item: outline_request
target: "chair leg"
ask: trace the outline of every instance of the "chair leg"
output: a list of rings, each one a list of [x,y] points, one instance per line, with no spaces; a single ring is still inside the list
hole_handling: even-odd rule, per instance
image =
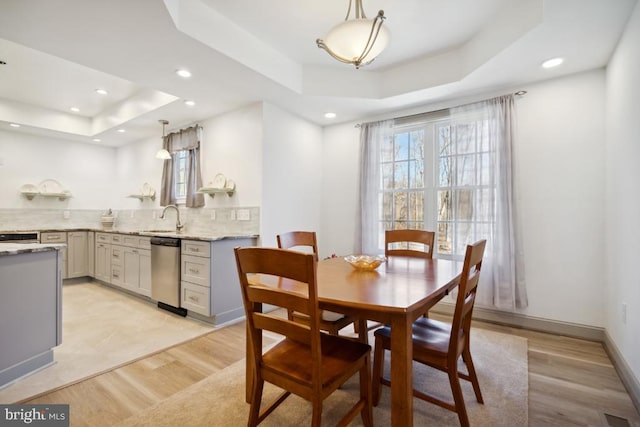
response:
[[[482,404],[484,403],[478,380],[472,359],[469,349],[466,347],[462,354],[463,360],[466,364],[468,373],[476,396],[477,401]]]
[[[460,384],[459,378],[458,376],[457,365],[449,366],[448,371],[449,380],[455,404],[456,411],[458,415],[459,421],[462,427],[468,427],[470,426],[468,418],[466,411],[466,407],[464,402],[464,398]]]
[[[377,406],[379,404],[381,393],[381,383],[383,372],[384,360],[384,356],[385,350],[382,342],[383,338],[376,336],[375,340],[374,353],[374,357],[372,377],[372,402],[373,406]]]
[[[252,396],[250,404],[250,411],[248,423],[248,427],[253,427],[259,425],[260,415],[260,411],[264,382],[263,378],[255,378],[252,391]]]
[[[314,396],[312,403],[312,418],[311,427],[321,427],[322,407],[322,398],[319,396]]]
[[[362,420],[365,427],[373,427],[372,402],[371,377],[370,358],[366,356],[363,367],[360,370],[360,398],[365,401],[365,407],[361,411]]]

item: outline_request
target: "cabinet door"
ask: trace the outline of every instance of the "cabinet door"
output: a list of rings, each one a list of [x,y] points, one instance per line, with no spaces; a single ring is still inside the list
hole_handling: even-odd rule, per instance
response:
[[[96,243],[95,258],[95,277],[100,280],[109,283],[111,282],[111,245],[103,243]]]
[[[139,285],[139,278],[140,266],[138,249],[124,247],[122,250],[122,285],[128,289],[137,292]]]
[[[87,241],[88,263],[87,269],[89,277],[95,277],[95,232],[87,232]]]
[[[67,232],[44,232],[40,234],[40,239],[41,243],[67,243]],[[68,277],[67,260],[67,249],[66,247],[61,251],[63,260],[62,265],[62,276],[64,280]]]
[[[88,267],[87,234],[86,230],[79,232],[69,232],[67,235],[67,278],[73,278],[80,277],[88,275]]]
[[[146,296],[151,297],[151,251],[147,249],[139,249],[139,267],[140,271],[138,293]]]

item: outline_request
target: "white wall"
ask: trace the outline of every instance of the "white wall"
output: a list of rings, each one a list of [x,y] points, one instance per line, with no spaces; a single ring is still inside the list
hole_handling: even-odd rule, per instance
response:
[[[600,327],[604,326],[603,300],[605,283],[603,258],[604,252],[604,126],[605,75],[602,69],[527,86],[528,94],[518,101],[518,137],[515,151],[520,190],[515,196],[519,199],[523,221],[523,238],[525,257],[526,283],[529,299],[529,308],[521,311],[528,315]]]
[[[637,337],[640,326],[640,280],[638,276],[638,255],[640,251],[640,169],[638,165],[640,154],[640,4],[637,4],[618,46],[607,68],[607,98],[606,103],[607,121],[606,170],[606,252],[607,256],[606,323],[607,332],[620,351],[636,377],[640,379],[640,342]],[[627,320],[625,325],[622,316],[622,303],[627,303]]]
[[[161,148],[162,143],[160,133],[157,138],[144,139],[117,149],[115,176],[117,180],[117,199],[113,209],[149,209],[159,207],[160,189],[163,161],[155,157],[156,152]],[[149,184],[156,192],[156,201],[146,199],[142,201],[127,196],[133,194],[140,194],[145,183]]]
[[[199,122],[203,127],[202,158],[202,178],[205,185],[213,180],[216,174],[221,173],[236,183],[236,191],[233,196],[217,195],[213,198],[206,196],[206,207],[255,206],[261,206],[263,197],[261,188],[263,141],[263,107],[260,102],[237,110]]]
[[[0,131],[0,158],[3,162],[0,166],[0,208],[57,209],[105,209],[111,205],[117,192],[114,183],[114,174],[116,159],[116,150],[111,148],[15,132]],[[64,201],[37,197],[30,201],[20,195],[19,188],[25,184],[37,185],[45,179],[54,179],[72,193],[73,197]]]
[[[354,234],[358,208],[359,168],[358,162],[360,146],[359,141],[360,129],[355,127],[354,123],[348,123],[324,128],[323,161],[325,166],[323,171],[324,177],[322,196],[322,233],[326,241],[324,247],[327,254],[349,254],[354,252],[355,248]]]
[[[263,109],[263,136],[262,213],[261,238],[263,246],[277,247],[276,234],[294,230],[318,231],[318,243],[320,255],[325,257],[327,240],[321,232],[321,214],[323,163],[322,152],[322,129],[318,126],[310,123],[273,105],[265,103]]]
[[[262,108],[260,102],[244,108],[198,122],[203,128],[201,150],[201,162],[203,186],[212,181],[216,174],[221,173],[236,183],[236,192],[230,197],[221,193],[213,197],[205,196],[205,207],[257,206],[261,205],[261,186]],[[117,149],[117,172],[119,197],[116,208],[121,209],[159,208],[163,161],[155,158],[155,154],[161,147],[161,136],[155,138],[145,139]],[[140,190],[146,181],[156,190],[156,201],[141,201],[124,196]],[[180,130],[168,127],[166,132]]]
[[[515,152],[521,187],[518,196],[524,212],[524,246],[526,261],[526,275],[530,306],[522,312],[527,315],[593,326],[603,326],[604,266],[604,209],[602,203],[604,196],[604,70],[596,70],[525,87],[530,92],[518,101],[519,129]],[[353,250],[358,184],[359,131],[353,123],[326,127],[324,133],[325,185],[323,189],[323,231],[328,240],[325,245],[338,253],[347,253]],[[443,107],[439,106],[424,107],[424,111]]]

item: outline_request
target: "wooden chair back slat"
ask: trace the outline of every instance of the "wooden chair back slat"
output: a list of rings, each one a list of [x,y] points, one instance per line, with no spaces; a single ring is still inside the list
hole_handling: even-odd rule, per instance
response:
[[[431,231],[419,230],[385,230],[385,256],[404,256],[431,259],[433,256],[435,233]],[[399,243],[407,247],[398,247]],[[416,248],[417,245],[423,249]]]
[[[315,232],[305,231],[293,231],[278,235],[277,237],[278,247],[284,249],[289,249],[305,247],[311,250],[317,261],[318,259],[318,248],[316,234]]]

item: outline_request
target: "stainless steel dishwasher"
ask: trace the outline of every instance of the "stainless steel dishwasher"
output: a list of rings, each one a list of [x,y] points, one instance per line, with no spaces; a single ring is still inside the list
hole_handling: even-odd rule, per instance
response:
[[[159,307],[186,317],[187,310],[180,307],[180,267],[181,263],[180,256],[180,239],[167,237],[153,237],[150,239],[151,247],[151,269],[152,273],[151,292],[152,299],[156,300]]]

